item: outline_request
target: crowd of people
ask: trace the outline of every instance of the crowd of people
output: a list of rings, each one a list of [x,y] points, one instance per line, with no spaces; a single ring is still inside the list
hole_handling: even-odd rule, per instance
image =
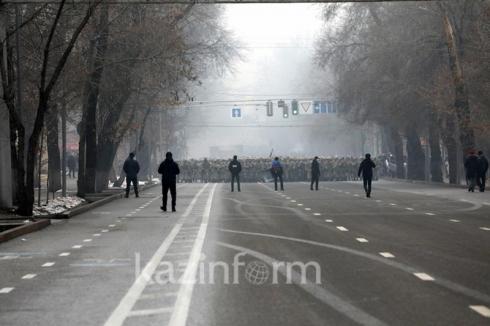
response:
[[[207,159],[199,160],[192,159],[180,161],[181,171],[179,178],[180,182],[188,183],[199,182],[228,182],[232,179],[228,168],[230,161],[229,159],[217,159],[209,160]],[[359,179],[357,174],[359,165],[362,160],[361,158],[345,157],[341,158],[318,158],[320,172],[319,181],[350,181]],[[250,182],[267,181],[272,178],[270,170],[271,166],[272,158],[240,158],[241,167],[240,182]],[[311,181],[311,168],[312,158],[292,158],[286,157],[281,159],[281,163],[283,168],[283,176],[284,181]]]

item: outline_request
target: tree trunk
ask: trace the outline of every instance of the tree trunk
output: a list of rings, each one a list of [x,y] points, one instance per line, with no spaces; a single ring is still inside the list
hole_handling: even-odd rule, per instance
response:
[[[449,61],[449,65],[451,72],[455,90],[455,105],[454,105],[460,133],[460,140],[464,156],[466,156],[469,151],[475,148],[475,139],[473,130],[471,127],[471,115],[466,84],[464,77],[456,42],[453,27],[447,13],[445,13],[443,18],[448,50]]]
[[[419,137],[414,127],[412,126],[407,129],[407,175],[408,179],[419,180],[425,180],[425,155],[421,145]]]
[[[108,5],[104,5],[102,8],[100,19],[97,29],[97,33],[95,39],[95,48],[93,66],[93,70],[89,76],[87,97],[85,111],[86,109],[85,134],[85,191],[91,193],[96,191],[97,154],[97,125],[96,127],[98,98],[104,65],[105,56],[107,51],[109,27],[108,20]]]
[[[448,159],[449,171],[448,170],[450,184],[457,184],[458,180],[458,157],[457,153],[458,149],[458,145],[455,136],[455,132],[456,128],[453,115],[447,114],[444,120],[440,118],[439,124],[443,142],[447,150],[448,155]]]
[[[58,114],[58,109],[54,104],[50,109],[46,116],[47,143],[48,159],[48,169],[49,181],[48,192],[55,192],[61,188],[61,162],[59,142]]]
[[[430,115],[429,137],[430,155],[430,169],[431,181],[436,182],[443,182],[442,167],[442,159],[441,154],[440,143],[439,126],[434,112],[431,112]]]
[[[106,140],[100,140],[97,149],[98,156],[97,167],[97,184],[96,191],[99,192],[108,188],[109,176],[110,176],[117,150],[119,144],[116,144]]]
[[[404,167],[403,147],[403,143],[401,137],[399,133],[396,129],[391,127],[390,130],[393,149],[393,153],[395,158],[396,170],[396,174],[397,178],[401,178],[401,179],[405,178]]]

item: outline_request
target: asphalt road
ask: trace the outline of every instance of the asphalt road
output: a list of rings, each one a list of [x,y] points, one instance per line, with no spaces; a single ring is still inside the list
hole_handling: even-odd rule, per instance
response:
[[[242,184],[242,192],[230,193],[228,184],[189,184],[179,185],[178,213],[162,213],[159,209],[161,198],[158,188],[148,189],[138,198],[121,199],[69,220],[57,223],[46,229],[0,245],[0,325],[299,325],[490,325],[490,193],[468,193],[459,188],[382,181],[374,183],[372,198],[364,198],[361,183],[339,182],[322,183],[320,191],[311,191],[306,183],[287,183],[284,192],[275,192],[270,184]]]

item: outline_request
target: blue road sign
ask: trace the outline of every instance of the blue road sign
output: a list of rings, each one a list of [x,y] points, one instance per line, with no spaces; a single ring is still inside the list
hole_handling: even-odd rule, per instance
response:
[[[237,107],[233,107],[231,113],[232,118],[241,118],[242,116],[241,112],[241,108]]]

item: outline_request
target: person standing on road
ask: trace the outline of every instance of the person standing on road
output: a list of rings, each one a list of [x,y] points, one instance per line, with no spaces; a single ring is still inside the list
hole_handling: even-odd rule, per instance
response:
[[[271,173],[274,179],[275,189],[276,192],[278,190],[278,186],[277,182],[279,178],[280,183],[280,187],[281,191],[284,191],[282,174],[283,176],[283,168],[280,162],[278,157],[275,157],[272,163],[271,169]]]
[[[315,190],[318,191],[319,180],[320,176],[320,166],[318,160],[318,156],[315,156],[312,162],[311,167],[311,183],[310,188],[313,192],[313,186],[315,183]]]
[[[165,213],[167,210],[167,199],[168,191],[170,190],[171,197],[172,201],[172,212],[176,212],[176,195],[177,197],[176,188],[176,176],[180,174],[180,170],[178,164],[173,160],[171,151],[166,153],[166,158],[160,165],[158,169],[158,173],[162,175],[162,204],[161,208]]]
[[[373,175],[373,168],[377,167],[376,166],[375,163],[371,160],[371,156],[369,153],[365,155],[365,158],[361,163],[358,170],[358,177],[362,177],[361,176],[362,173],[363,183],[364,189],[366,193],[366,197],[370,198],[371,191],[371,187]]]
[[[468,185],[468,191],[473,193],[476,186],[478,173],[478,169],[479,165],[478,158],[473,150],[471,150],[468,156],[465,161],[464,166],[466,170],[466,174]]]
[[[135,155],[134,153],[130,153],[129,156],[124,163],[123,168],[123,170],[126,174],[126,192],[125,197],[128,198],[129,196],[130,189],[131,183],[133,184],[133,188],[135,193],[135,197],[139,197],[138,189],[138,185],[137,174],[139,173],[140,167],[138,162],[134,159]]]
[[[478,166],[477,185],[479,186],[480,192],[484,192],[485,191],[486,177],[486,172],[487,174],[489,164],[487,158],[484,156],[483,151],[480,150],[478,153]]]
[[[233,155],[233,160],[229,162],[228,168],[231,174],[231,192],[235,191],[234,190],[234,182],[236,178],[238,192],[239,192],[241,191],[240,186],[240,179],[239,175],[242,169],[241,164],[237,159],[237,155]]]

